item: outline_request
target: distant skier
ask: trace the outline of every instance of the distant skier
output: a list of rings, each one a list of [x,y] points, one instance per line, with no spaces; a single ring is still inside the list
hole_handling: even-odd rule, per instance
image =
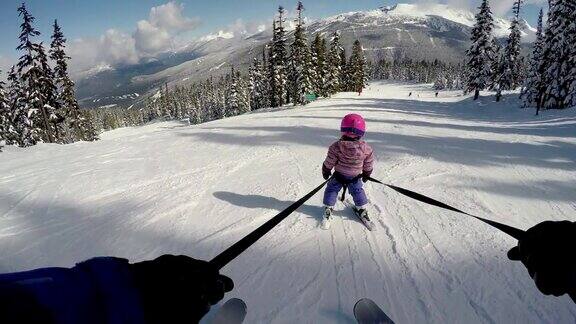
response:
[[[440,92],[436,92],[435,95],[435,97],[438,97],[439,93]]]
[[[346,185],[352,196],[359,215],[369,221],[368,213],[365,207],[368,202],[362,183],[367,181],[373,170],[374,161],[373,150],[367,143],[361,140],[365,133],[366,129],[365,120],[359,114],[349,114],[344,117],[341,122],[341,129],[342,137],[336,142],[332,144],[329,148],[327,156],[323,164],[322,171],[324,179],[328,179],[331,175],[332,169],[335,169],[334,177],[329,181],[325,190],[323,202],[325,206],[322,227],[326,229],[329,227],[333,209],[336,203],[340,190]]]
[[[410,98],[412,96],[412,92],[410,92],[409,95]]]

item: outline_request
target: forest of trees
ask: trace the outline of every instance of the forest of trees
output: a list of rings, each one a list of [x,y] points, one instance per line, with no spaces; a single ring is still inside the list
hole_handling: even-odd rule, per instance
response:
[[[521,88],[521,97],[524,107],[536,107],[537,113],[541,109],[563,109],[576,105],[576,23],[576,0],[550,0],[546,26],[544,26],[542,9],[539,16],[536,38],[530,58],[526,59],[521,55],[520,13],[523,0],[516,0],[513,9],[514,17],[511,24],[509,37],[503,49],[496,41],[492,34],[494,23],[488,0],[483,0],[476,18],[476,23],[472,31],[471,46],[467,52],[465,71],[464,91],[474,93],[474,99],[477,99],[481,90],[495,90],[497,102],[501,98],[503,90],[512,90]]]
[[[371,80],[389,80],[410,82],[423,83],[434,83],[434,90],[459,90],[463,89],[463,69],[462,65],[450,64],[435,60],[431,62],[427,61],[414,61],[410,59],[404,58],[389,60],[383,59],[373,63],[369,63],[369,75]]]
[[[277,16],[273,23],[273,36],[260,57],[255,58],[246,76],[233,68],[228,74],[219,78],[212,78],[184,87],[163,87],[156,94],[147,99],[143,107],[126,109],[122,107],[80,110],[74,95],[74,84],[68,76],[66,61],[69,59],[64,52],[65,39],[56,21],[50,55],[53,67],[47,62],[42,43],[33,43],[32,38],[40,34],[32,26],[34,19],[26,10],[24,5],[18,9],[23,19],[20,49],[23,54],[18,64],[10,73],[8,91],[4,90],[4,83],[0,84],[0,139],[9,145],[28,146],[41,142],[58,143],[69,143],[79,140],[96,140],[98,131],[120,127],[140,125],[155,120],[178,120],[185,119],[194,124],[237,115],[253,110],[268,107],[279,107],[287,104],[304,105],[318,97],[326,97],[341,91],[352,91],[361,92],[368,82],[368,65],[359,41],[354,42],[351,55],[347,57],[341,44],[338,33],[332,34],[329,41],[317,34],[311,43],[305,27],[302,2],[298,2],[296,27],[293,38],[289,41],[285,28],[286,16],[284,8],[279,7]]]
[[[466,93],[473,93],[475,101],[482,90],[494,91],[497,102],[502,98],[502,91],[520,89],[523,106],[540,109],[565,108],[576,105],[576,0],[550,0],[548,18],[544,26],[542,10],[540,14],[536,38],[530,58],[522,57],[521,49],[520,13],[523,0],[515,0],[509,36],[502,47],[493,34],[494,23],[488,0],[482,0],[471,35],[471,46],[466,52],[466,60],[462,65],[450,64],[438,61],[415,61],[405,58],[367,62],[359,39],[354,42],[350,55],[346,54],[337,31],[326,39],[322,34],[308,35],[303,16],[304,5],[298,1],[296,26],[291,37],[287,35],[285,10],[280,6],[274,20],[272,38],[245,73],[232,67],[227,75],[217,78],[212,77],[185,87],[163,87],[141,105],[127,109],[122,107],[81,110],[75,97],[74,84],[68,74],[68,57],[65,52],[66,40],[58,23],[54,21],[50,47],[47,51],[43,43],[36,40],[41,33],[34,28],[34,19],[24,4],[17,9],[22,21],[17,50],[21,53],[19,60],[8,72],[7,82],[0,81],[0,144],[14,145],[25,147],[41,142],[66,144],[81,140],[86,141],[96,140],[99,132],[119,127],[140,125],[155,120],[187,120],[193,124],[237,115],[262,108],[283,106],[287,104],[304,105],[319,97],[328,97],[340,91],[362,91],[369,79],[384,79],[434,84],[436,90],[462,90]]]
[[[97,133],[90,121],[86,112],[81,110],[75,97],[74,84],[68,74],[68,58],[64,51],[66,40],[57,21],[54,21],[50,47],[47,52],[42,42],[35,41],[40,34],[33,24],[35,19],[27,10],[24,3],[18,9],[18,13],[22,20],[17,50],[21,53],[19,60],[10,70],[7,77],[8,83],[0,82],[0,142],[9,145],[30,146],[40,142],[55,143],[69,143],[80,140],[91,141],[97,139]]]
[[[310,43],[302,14],[304,9],[302,2],[298,2],[296,24],[293,36],[289,41],[285,28],[285,9],[279,6],[277,17],[273,22],[273,34],[271,42],[267,44],[260,56],[256,57],[245,75],[233,68],[226,75],[219,78],[212,78],[184,87],[164,87],[154,96],[147,99],[144,108],[138,109],[109,108],[90,111],[94,125],[99,129],[107,130],[118,127],[139,125],[156,119],[171,120],[187,119],[190,123],[195,124],[237,115],[262,108],[279,107],[287,104],[304,105],[318,97],[328,97],[340,91],[350,91],[361,92],[368,82],[369,76],[369,68],[359,40],[354,42],[350,56],[347,56],[340,42],[339,34],[335,33],[327,40],[317,33]]]

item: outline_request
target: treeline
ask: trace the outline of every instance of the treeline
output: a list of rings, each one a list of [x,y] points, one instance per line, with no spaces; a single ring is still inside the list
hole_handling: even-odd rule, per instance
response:
[[[8,84],[0,81],[0,144],[17,145],[23,147],[34,145],[39,142],[56,143],[69,143],[80,140],[91,141],[97,139],[97,134],[86,112],[81,111],[75,96],[74,85],[68,74],[68,63],[69,58],[64,51],[66,40],[58,23],[54,21],[50,47],[47,52],[42,42],[35,41],[41,33],[32,26],[35,19],[27,10],[23,3],[18,9],[18,13],[22,20],[19,38],[20,43],[16,49],[22,53],[17,63],[8,72]]]
[[[446,63],[436,60],[432,62],[426,61],[415,61],[406,58],[404,59],[388,60],[382,59],[369,65],[369,74],[371,79],[380,80],[409,81],[419,83],[434,83],[435,90],[459,90],[463,89],[463,69],[461,65],[452,64]]]
[[[531,57],[528,62],[521,54],[520,45],[521,41],[520,16],[522,0],[516,0],[513,8],[514,16],[510,29],[510,34],[505,45],[501,47],[496,41],[492,33],[494,23],[488,0],[483,0],[476,18],[476,23],[472,31],[471,46],[467,52],[467,60],[465,68],[465,91],[474,93],[474,99],[478,99],[479,91],[488,89],[496,92],[496,100],[500,100],[503,90],[512,90],[522,87],[521,96],[524,107],[537,107],[537,113],[541,109],[562,109],[576,105],[576,27],[575,20],[576,4],[575,0],[553,0],[549,1],[548,19],[544,28],[542,9],[539,18],[536,39]]]
[[[369,76],[368,66],[360,41],[355,41],[349,57],[340,42],[340,34],[334,33],[328,41],[317,33],[310,43],[302,14],[304,9],[302,3],[298,1],[296,26],[293,37],[289,42],[285,28],[285,9],[279,6],[278,14],[273,23],[273,36],[271,42],[266,45],[260,56],[255,58],[247,73],[243,73],[233,68],[225,75],[219,78],[212,78],[184,87],[164,87],[153,96],[147,99],[143,108],[136,110],[125,110],[116,108],[100,109],[91,112],[93,123],[100,129],[109,130],[117,127],[139,125],[156,119],[171,120],[187,119],[194,124],[237,115],[262,108],[283,106],[288,104],[304,105],[319,97],[328,97],[340,91],[353,91],[360,92],[367,84]]]

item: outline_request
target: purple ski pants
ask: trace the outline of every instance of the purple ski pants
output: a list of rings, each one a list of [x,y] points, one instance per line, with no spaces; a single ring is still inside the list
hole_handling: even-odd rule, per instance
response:
[[[338,193],[342,190],[343,186],[339,181],[333,178],[328,183],[324,193],[323,203],[327,206],[334,206],[338,198]],[[359,207],[366,205],[368,201],[367,197],[363,188],[363,183],[361,179],[360,179],[348,184],[348,192],[352,195],[355,205]],[[345,177],[351,179],[354,177]]]

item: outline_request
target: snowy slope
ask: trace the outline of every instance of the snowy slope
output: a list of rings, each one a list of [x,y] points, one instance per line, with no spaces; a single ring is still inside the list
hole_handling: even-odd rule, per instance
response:
[[[350,110],[366,116],[369,130],[367,140],[375,149],[378,161],[374,176],[391,183],[421,192],[476,214],[525,229],[545,219],[576,221],[574,190],[576,183],[576,110],[547,112],[537,119],[528,111],[503,104],[495,105],[486,96],[476,103],[455,93],[441,93],[438,99],[424,86],[374,83],[360,96],[346,93],[299,108],[256,113],[190,127],[170,122],[107,132],[99,142],[67,145],[42,145],[26,149],[7,148],[0,158],[0,271],[15,271],[44,266],[68,266],[95,255],[117,255],[136,261],[153,258],[163,253],[177,253],[210,259],[321,182],[320,167],[329,144],[337,139],[339,119]],[[369,232],[346,210],[338,210],[330,231],[319,230],[321,195],[316,196],[223,271],[236,281],[236,288],[228,297],[242,297],[250,307],[246,323],[352,323],[352,303],[363,296],[375,299],[397,323],[573,323],[576,319],[576,307],[569,299],[541,296],[521,265],[506,260],[506,252],[515,241],[474,220],[413,201],[372,183],[366,188],[372,201],[370,208],[378,226],[376,232]]]

